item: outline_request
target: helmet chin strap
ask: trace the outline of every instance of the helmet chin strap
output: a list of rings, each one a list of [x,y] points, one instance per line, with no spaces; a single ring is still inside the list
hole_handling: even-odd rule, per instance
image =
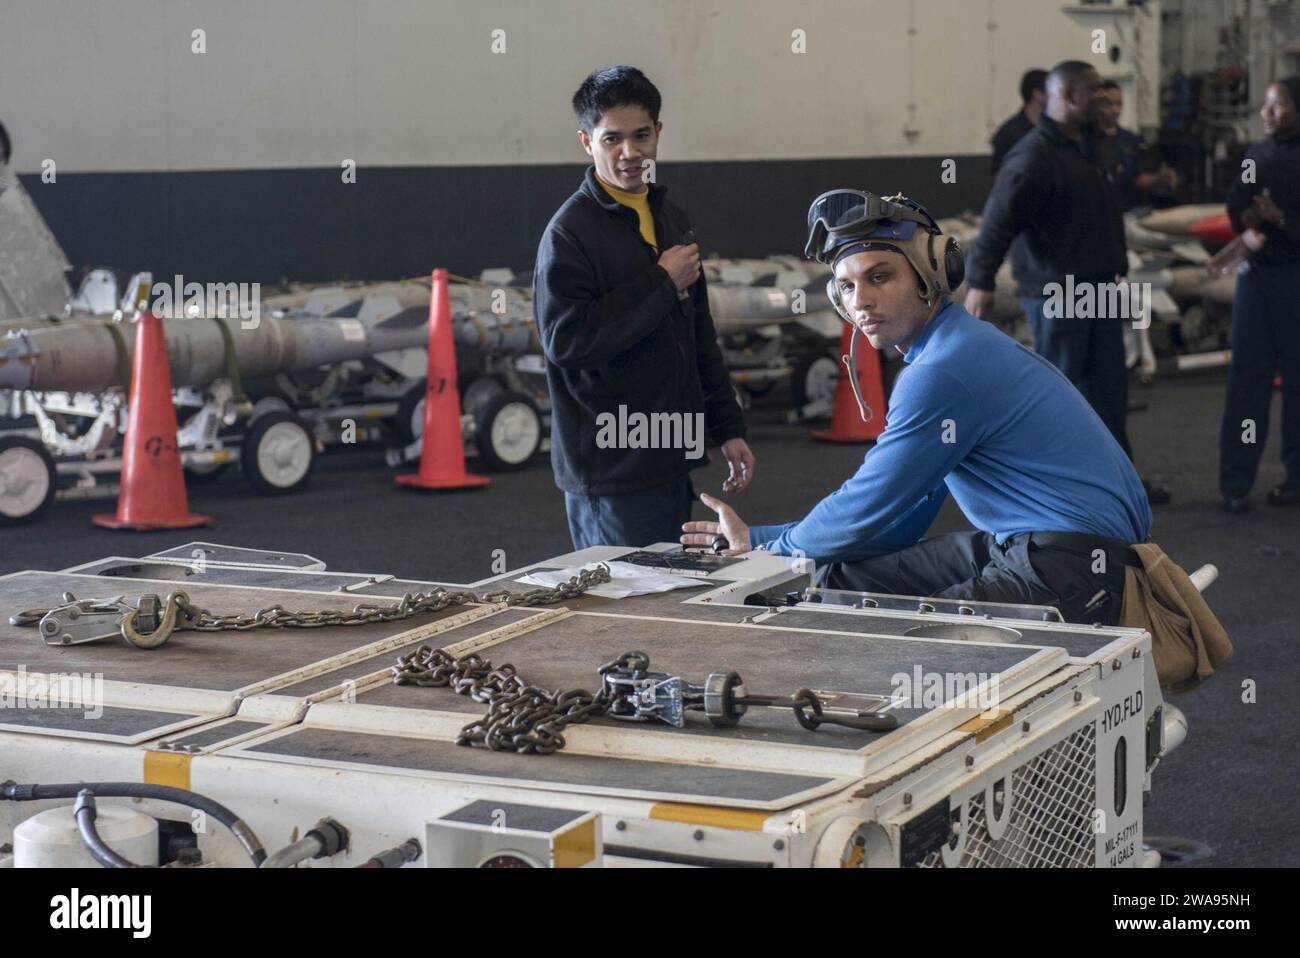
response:
[[[849,356],[841,356],[841,361],[845,368],[863,423],[870,423],[874,417],[874,413],[865,402],[859,385],[856,367],[856,359],[859,336],[866,338],[860,331],[856,324],[852,324],[852,332]]]

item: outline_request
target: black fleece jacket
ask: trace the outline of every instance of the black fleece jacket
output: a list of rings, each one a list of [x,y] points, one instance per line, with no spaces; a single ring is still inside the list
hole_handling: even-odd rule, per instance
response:
[[[1226,206],[1233,226],[1239,233],[1245,229],[1241,216],[1246,209],[1253,208],[1253,197],[1266,190],[1283,212],[1284,224],[1263,223],[1262,230],[1267,238],[1264,248],[1250,255],[1251,262],[1262,265],[1290,265],[1300,262],[1300,131],[1291,131],[1286,134],[1270,136],[1249,146],[1243,158],[1255,161],[1253,181],[1245,184],[1241,175],[1233,177]]]
[[[1099,162],[1091,134],[1082,145],[1066,136],[1052,119],[1045,115],[1007,154],[984,208],[979,234],[966,264],[970,288],[992,291],[996,272],[1016,235],[1024,234],[1023,263],[1017,263],[1017,279],[1023,295],[1045,297],[1044,287],[1052,283],[1065,284],[1067,275],[1073,275],[1076,282],[1109,282],[1128,272],[1123,220],[1119,200]]]
[[[672,279],[657,263],[658,255],[641,236],[636,213],[606,194],[589,166],[579,188],[551,219],[539,246],[534,277],[534,313],[545,358],[552,405],[551,441],[553,470],[558,488],[577,495],[610,495],[639,491],[669,482],[706,463],[708,458],[689,459],[681,448],[599,448],[597,438],[602,412],[617,416],[622,405],[628,414],[703,413],[708,439],[714,444],[745,435],[745,427],[717,341],[702,275],[682,300]],[[683,211],[665,199],[666,188],[652,184],[648,198],[661,250],[681,243],[690,225]]]

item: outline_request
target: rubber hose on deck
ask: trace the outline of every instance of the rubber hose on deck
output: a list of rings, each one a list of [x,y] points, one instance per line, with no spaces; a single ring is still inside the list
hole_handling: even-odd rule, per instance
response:
[[[357,867],[362,868],[397,868],[407,863],[417,860],[423,851],[417,839],[413,838],[408,840],[401,845],[377,854]]]
[[[304,861],[317,857],[322,850],[322,845],[319,839],[309,835],[270,855],[260,867],[269,869],[280,868],[291,868]]]
[[[74,809],[74,816],[82,839],[87,849],[97,862],[107,868],[134,868],[143,867],[119,854],[108,845],[99,834],[95,824],[97,813],[94,795],[86,788],[78,793]]]
[[[266,858],[266,853],[260,841],[250,827],[223,805],[202,795],[184,789],[144,783],[118,782],[92,782],[51,784],[45,785],[7,782],[0,786],[0,800],[28,801],[70,798],[76,798],[82,790],[91,790],[98,798],[141,798],[171,802],[200,810],[227,827],[249,854],[255,865],[260,866]]]

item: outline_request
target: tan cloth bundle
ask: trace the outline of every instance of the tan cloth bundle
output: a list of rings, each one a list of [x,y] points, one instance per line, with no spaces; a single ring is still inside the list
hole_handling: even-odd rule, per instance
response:
[[[1234,649],[1228,635],[1184,570],[1174,562],[1153,542],[1130,546],[1141,562],[1141,568],[1127,565],[1122,618],[1122,626],[1145,629],[1152,635],[1152,650],[1161,687],[1170,692],[1184,691],[1197,685],[1231,657]]]

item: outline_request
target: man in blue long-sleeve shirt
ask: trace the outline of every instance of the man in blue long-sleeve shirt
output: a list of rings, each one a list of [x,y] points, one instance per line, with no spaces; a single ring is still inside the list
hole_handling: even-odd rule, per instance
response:
[[[832,303],[878,349],[898,349],[907,365],[897,379],[889,403],[887,427],[854,475],[799,522],[750,527],[717,498],[701,497],[719,516],[719,522],[687,522],[681,542],[690,546],[707,545],[721,532],[737,553],[757,549],[815,558],[829,587],[885,593],[1055,605],[1069,621],[1115,623],[1120,615],[1128,544],[1147,540],[1152,519],[1142,484],[1124,451],[1079,391],[1052,364],[951,301],[947,295],[961,281],[961,257],[919,206],[901,197],[882,202],[868,194],[845,190],[823,195],[810,211],[810,254],[833,267]],[[949,492],[979,532],[946,535],[919,542]]]

